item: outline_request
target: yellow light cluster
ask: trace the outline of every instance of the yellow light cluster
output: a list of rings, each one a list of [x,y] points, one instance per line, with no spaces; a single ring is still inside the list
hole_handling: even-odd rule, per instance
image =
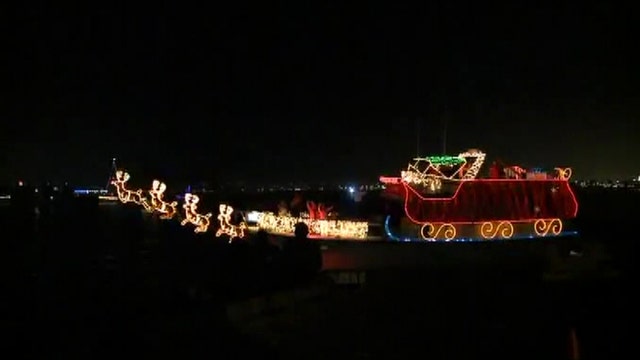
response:
[[[414,159],[414,163],[408,165],[407,170],[401,172],[401,177],[404,182],[411,184],[416,184],[424,186],[428,189],[433,192],[440,190],[442,185],[441,179],[453,180],[456,179],[470,180],[476,178],[486,158],[486,154],[479,150],[472,149],[458,155],[463,164],[451,175],[445,175],[441,170],[439,165],[435,165],[427,160],[428,166],[423,170],[419,170],[419,164],[426,160],[421,158]],[[468,162],[467,159],[474,159],[467,168]]]
[[[440,178],[434,175],[430,174],[423,174],[418,171],[408,170],[401,172],[401,178],[406,182],[410,184],[420,185],[425,187],[431,191],[437,191],[441,189],[442,183]]]
[[[465,171],[463,175],[463,179],[475,179],[481,168],[484,162],[486,157],[486,153],[476,149],[472,149],[465,152],[459,154],[458,157],[465,159],[468,158],[475,158],[470,168]]]
[[[259,216],[257,224],[259,228],[271,233],[286,235],[293,235],[296,223],[304,223],[308,226],[310,235],[312,235],[329,238],[360,239],[366,239],[368,232],[368,222],[356,221],[332,220],[325,220],[313,219],[289,216],[279,216],[269,212],[265,212]]]
[[[463,162],[461,166],[454,173],[449,176],[445,175],[440,169],[440,165],[434,165],[427,160],[420,158],[415,158],[413,164],[409,164],[406,171],[401,172],[401,176],[405,182],[410,182],[424,184],[430,186],[425,179],[431,178],[446,179],[450,180],[459,177],[466,164],[466,159],[462,158]],[[423,161],[427,161],[428,165],[424,170],[418,169]]]

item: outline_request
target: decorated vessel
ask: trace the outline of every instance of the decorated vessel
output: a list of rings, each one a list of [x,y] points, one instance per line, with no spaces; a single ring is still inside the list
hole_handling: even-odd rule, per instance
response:
[[[295,232],[295,227],[297,223],[302,223],[306,224],[309,230],[309,238],[321,240],[371,240],[380,238],[371,235],[369,231],[370,225],[367,221],[337,219],[333,214],[331,206],[326,206],[322,203],[317,204],[313,201],[306,201],[307,211],[294,216],[285,209],[280,210],[278,214],[271,212],[259,212],[255,211],[247,214],[248,223],[255,225],[252,228],[256,230],[262,229],[271,234],[283,236],[293,236]]]
[[[578,204],[570,185],[571,169],[558,167],[549,172],[538,169],[525,169],[519,166],[505,166],[495,162],[490,167],[488,177],[483,178],[479,176],[487,155],[479,150],[473,149],[454,156],[431,156],[414,159],[398,177],[381,177],[380,181],[385,185],[384,196],[403,204],[404,220],[394,227],[388,219],[386,224],[387,236],[396,240],[463,241],[502,239],[520,239],[575,235],[576,231],[571,226],[571,220],[577,216]]]

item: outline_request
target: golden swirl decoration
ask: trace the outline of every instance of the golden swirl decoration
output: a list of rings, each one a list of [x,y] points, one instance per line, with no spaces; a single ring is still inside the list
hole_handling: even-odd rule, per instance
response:
[[[455,238],[457,233],[455,226],[449,223],[434,224],[430,223],[425,223],[422,227],[420,231],[421,236],[425,240],[431,241],[435,241],[439,235],[442,235],[447,242]],[[426,234],[424,233],[426,228]]]
[[[558,173],[558,179],[561,180],[568,180],[571,178],[572,174],[572,169],[570,168],[555,168],[555,169]]]
[[[514,233],[514,228],[511,222],[507,221],[493,222],[488,221],[483,223],[480,228],[480,233],[484,239],[493,239],[497,236],[504,239],[508,239],[512,237]]]
[[[539,219],[535,221],[534,226],[534,230],[537,235],[543,237],[547,236],[550,233],[557,236],[562,232],[563,224],[561,220],[557,218],[554,219]]]

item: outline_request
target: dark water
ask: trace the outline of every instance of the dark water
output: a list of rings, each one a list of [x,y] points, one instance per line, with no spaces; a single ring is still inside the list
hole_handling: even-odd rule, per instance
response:
[[[634,214],[635,199],[628,194],[610,193],[602,194],[581,194],[581,237],[577,243],[542,244],[515,258],[507,251],[488,260],[479,249],[477,258],[456,256],[454,248],[436,254],[450,260],[426,264],[410,263],[368,268],[365,285],[354,289],[330,285],[321,297],[277,314],[272,314],[254,324],[230,322],[225,306],[269,291],[264,279],[243,273],[244,261],[224,242],[215,241],[212,234],[197,238],[176,224],[147,217],[133,208],[75,203],[38,222],[2,209],[3,257],[3,322],[11,335],[5,338],[7,351],[17,351],[17,358],[82,356],[96,358],[130,355],[208,356],[227,357],[257,356],[271,358],[401,358],[415,355],[436,358],[474,358],[484,356],[519,358],[568,358],[568,341],[571,328],[578,336],[582,358],[619,358],[632,351],[632,321],[637,313],[632,298],[636,248]],[[574,247],[590,258],[601,259],[586,267],[566,254]],[[570,280],[552,281],[548,276],[569,266]],[[353,247],[332,245],[329,250],[348,259]],[[379,244],[379,256],[402,256],[397,248],[392,251]],[[407,252],[431,251],[427,248],[406,247]],[[195,297],[187,294],[193,287],[201,291]],[[613,268],[618,276],[604,276]],[[356,267],[367,268],[366,261]]]

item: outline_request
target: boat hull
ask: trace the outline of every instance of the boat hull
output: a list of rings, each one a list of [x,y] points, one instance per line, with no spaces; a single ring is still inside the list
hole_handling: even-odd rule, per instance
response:
[[[406,182],[387,183],[385,194],[389,197],[403,201],[406,218],[411,222],[404,227],[412,228],[402,232],[416,234],[418,239],[452,241],[506,239],[520,239],[575,235],[575,233],[567,220],[577,217],[578,204],[569,183],[562,180],[537,180],[487,179],[481,180],[460,181],[452,187],[451,195],[447,197],[430,197],[423,194]],[[412,237],[388,235],[393,238],[407,239]]]
[[[482,180],[460,181],[453,195],[449,197],[427,197],[407,183],[402,181],[396,184],[388,185],[386,191],[388,195],[397,196],[402,194],[406,216],[415,223],[440,222],[457,222],[514,221],[520,221],[542,219],[571,219],[576,217],[578,209],[578,204],[569,183],[562,180],[538,180],[484,179]]]

